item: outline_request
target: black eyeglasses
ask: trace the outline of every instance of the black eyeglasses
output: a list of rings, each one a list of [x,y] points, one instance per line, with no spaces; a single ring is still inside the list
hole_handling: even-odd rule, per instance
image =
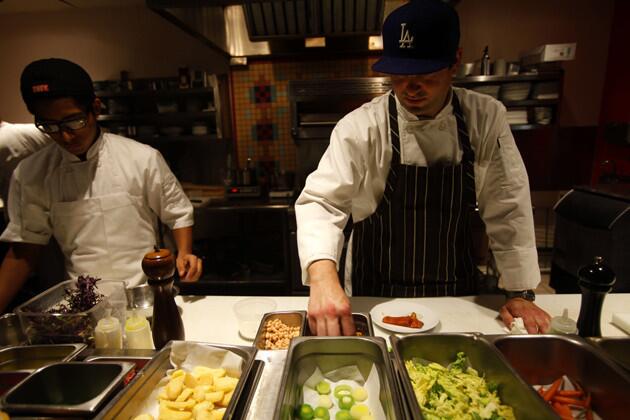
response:
[[[51,134],[60,132],[62,130],[67,131],[71,131],[78,130],[83,128],[87,125],[88,121],[87,115],[78,117],[62,121],[51,122],[47,121],[36,121],[35,124],[38,129],[43,132],[47,134]]]

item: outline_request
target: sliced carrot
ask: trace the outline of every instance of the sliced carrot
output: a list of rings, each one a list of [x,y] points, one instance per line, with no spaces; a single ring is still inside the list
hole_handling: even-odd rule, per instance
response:
[[[589,408],[589,412],[590,411],[591,403],[591,393],[589,392],[586,397],[584,407]]]
[[[556,395],[552,397],[552,401],[555,402],[564,404],[577,406],[582,407],[586,406],[585,405],[586,401],[573,398],[565,397],[557,395]]]
[[[552,405],[552,406],[555,412],[563,419],[573,419],[573,417],[572,413],[570,409],[567,405],[556,402],[555,401]]]
[[[580,397],[584,395],[583,391],[579,390],[560,390],[557,392],[557,396],[558,395],[566,397]]]
[[[550,401],[551,399],[555,394],[558,390],[562,382],[562,378],[558,378],[557,380],[553,382],[551,386],[545,391],[543,395],[543,399],[546,401]]]

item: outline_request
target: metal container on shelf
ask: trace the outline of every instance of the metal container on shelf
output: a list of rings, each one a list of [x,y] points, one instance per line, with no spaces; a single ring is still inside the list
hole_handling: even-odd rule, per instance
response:
[[[386,341],[379,337],[297,337],[292,340],[286,359],[276,406],[273,418],[283,420],[294,419],[294,409],[302,404],[302,387],[307,379],[319,368],[323,374],[350,365],[356,365],[365,379],[374,366],[376,369],[380,385],[379,401],[388,420],[407,418],[404,413],[400,394],[387,349]]]
[[[488,337],[523,379],[531,385],[542,384],[548,384],[564,375],[579,383],[587,391],[591,393],[593,410],[603,418],[627,418],[626,400],[630,394],[630,375],[619,366],[607,359],[595,348],[578,336],[554,335],[512,335],[510,336],[494,336]]]
[[[264,315],[260,323],[259,328],[254,341],[254,346],[260,350],[276,350],[269,347],[266,344],[267,323],[275,320],[279,321],[287,327],[294,328],[299,328],[299,336],[304,336],[307,328],[306,323],[306,311],[276,311],[267,313]]]
[[[499,389],[498,393],[502,403],[512,407],[516,418],[521,419],[556,419],[557,417],[546,402],[540,398],[533,388],[523,381],[496,348],[481,334],[474,333],[448,334],[412,334],[400,338],[394,335],[390,336],[396,366],[404,393],[404,397],[413,419],[422,419],[421,410],[416,398],[412,384],[405,365],[405,361],[419,358],[446,366],[454,361],[458,352],[464,352],[473,368],[487,380],[499,384]]]
[[[140,414],[145,403],[172,366],[170,359],[172,341],[164,346],[153,358],[125,389],[115,397],[101,410],[96,419],[106,419],[133,418]],[[243,418],[248,408],[263,367],[261,362],[254,359],[256,350],[251,347],[206,343],[195,343],[205,345],[231,352],[243,359],[241,374],[229,404],[223,415],[223,419],[227,420]]]
[[[4,395],[1,403],[4,410],[11,414],[66,416],[93,416],[109,397],[119,389],[127,376],[134,368],[133,364],[124,362],[92,364],[80,362],[63,362],[50,364],[34,372]]]
[[[630,374],[630,337],[619,337],[597,338],[591,338],[586,339],[601,349],[609,357],[619,364]]]

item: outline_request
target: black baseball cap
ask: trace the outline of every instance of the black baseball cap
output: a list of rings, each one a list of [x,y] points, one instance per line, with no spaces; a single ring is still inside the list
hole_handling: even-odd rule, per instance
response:
[[[388,15],[383,25],[382,33],[383,41],[383,56],[372,66],[373,70],[381,73],[407,75],[431,73],[453,65],[456,61],[456,55],[459,45],[460,34],[459,17],[453,7],[440,0],[412,0],[393,11]]]
[[[33,101],[42,98],[50,98],[69,97],[82,98],[86,100],[93,100],[95,97],[93,83],[89,75],[82,67],[77,64],[67,60],[59,58],[49,58],[35,61],[27,65],[21,74],[20,85],[21,93],[24,101],[30,111]]]

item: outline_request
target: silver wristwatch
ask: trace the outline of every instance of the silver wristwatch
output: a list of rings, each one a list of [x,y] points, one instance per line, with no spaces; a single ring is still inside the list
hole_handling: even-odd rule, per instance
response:
[[[505,293],[506,299],[519,298],[521,298],[532,302],[535,301],[536,296],[534,290],[530,289],[526,289],[528,290],[512,291],[507,291],[506,289]]]

